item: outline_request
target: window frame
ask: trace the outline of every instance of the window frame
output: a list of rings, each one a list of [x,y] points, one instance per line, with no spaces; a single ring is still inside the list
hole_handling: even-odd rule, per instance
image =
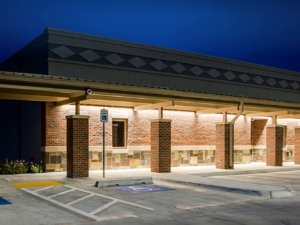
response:
[[[128,143],[128,119],[120,118],[112,118],[112,148],[115,149],[127,149]],[[116,122],[114,121],[119,122],[124,122],[124,146],[117,147],[113,146],[113,122]]]

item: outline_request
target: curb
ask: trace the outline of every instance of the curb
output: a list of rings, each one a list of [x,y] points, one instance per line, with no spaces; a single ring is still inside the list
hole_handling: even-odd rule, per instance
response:
[[[96,181],[95,186],[100,188],[102,187],[119,186],[137,185],[142,184],[152,184],[153,182],[152,177],[141,177],[137,178],[128,178],[118,179],[102,180]]]
[[[285,197],[289,197],[293,195],[291,189],[282,187],[282,190],[256,190],[246,189],[234,187],[229,187],[218,185],[200,183],[189,181],[184,181],[174,180],[166,178],[154,178],[154,180],[158,180],[171,182],[183,184],[190,184],[204,187],[210,189],[223,191],[230,192],[234,192],[247,195],[258,196],[271,199]]]
[[[271,173],[278,172],[284,172],[295,171],[299,171],[300,169],[300,168],[275,168],[273,169],[267,169],[269,170],[263,169],[253,170],[229,171],[222,171],[218,172],[206,173],[193,174],[201,177],[205,177],[220,176],[227,176],[238,175],[255,174]]]

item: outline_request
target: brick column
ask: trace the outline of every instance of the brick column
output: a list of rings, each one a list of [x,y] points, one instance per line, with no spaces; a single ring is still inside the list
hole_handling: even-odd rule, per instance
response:
[[[171,170],[171,120],[163,119],[157,119],[155,120],[151,120],[151,171],[160,173],[165,172],[170,172]]]
[[[283,148],[283,126],[271,125],[267,127],[266,134],[266,165],[269,166],[282,166]]]
[[[88,123],[88,116],[73,115],[71,116],[67,116],[67,173],[67,177],[74,178],[84,177],[88,177],[89,169],[89,156]]]
[[[295,164],[300,164],[300,126],[296,126],[298,127],[295,127],[295,136],[294,151],[294,160]]]
[[[216,168],[221,169],[233,169],[233,164],[231,167],[230,158],[230,124],[228,123],[217,123],[216,126],[216,145],[215,160]],[[233,153],[232,155],[232,163],[233,161]],[[232,139],[232,146],[233,144],[233,137]],[[233,135],[233,130],[232,133]]]

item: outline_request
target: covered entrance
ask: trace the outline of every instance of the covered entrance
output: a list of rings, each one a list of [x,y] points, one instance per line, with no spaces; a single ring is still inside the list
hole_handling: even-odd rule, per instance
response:
[[[106,108],[109,112],[109,122],[106,129],[107,167],[113,169],[150,167],[152,172],[170,172],[172,166],[187,166],[214,165],[220,169],[233,169],[235,163],[249,163],[253,161],[263,161],[268,166],[281,166],[283,161],[293,161],[300,164],[300,132],[298,126],[300,119],[300,79],[297,73],[272,68],[164,49],[52,29],[47,29],[40,37],[1,65],[0,80],[0,99],[43,102],[42,142],[41,147],[47,171],[61,171],[66,170],[69,177],[87,177],[89,169],[100,169],[102,162],[102,126],[100,122],[100,108]]]
[[[42,146],[46,164],[45,169],[57,171],[72,168],[67,176],[74,177],[88,176],[88,170],[101,168],[102,148],[101,137],[100,109],[104,107],[109,109],[109,118],[110,122],[107,127],[108,168],[132,168],[151,167],[152,172],[170,172],[171,166],[206,165],[215,164],[217,168],[226,169],[234,168],[234,161],[238,163],[248,163],[252,161],[266,161],[266,166],[281,166],[288,147],[287,133],[294,125],[295,133],[294,161],[297,163],[298,118],[299,110],[294,104],[268,101],[259,101],[246,98],[225,97],[217,100],[216,95],[183,93],[167,90],[150,90],[157,93],[147,93],[148,89],[116,85],[110,85],[85,81],[72,81],[62,77],[47,77],[39,75],[1,72],[1,79],[7,81],[1,88],[1,99],[8,99],[44,101],[44,146]],[[209,145],[181,144],[177,142],[188,138],[188,141],[205,139],[207,135],[212,132],[215,139],[215,146]],[[62,162],[53,166],[50,155],[59,155],[60,151],[66,153],[66,168]],[[266,141],[266,154],[259,155],[259,148],[265,148],[259,145],[264,137]],[[250,138],[251,147],[234,143],[241,143]],[[134,141],[138,140],[145,145],[134,145]],[[185,126],[192,131],[197,133],[187,132]],[[104,86],[110,90],[103,91]],[[214,152],[209,156],[208,151]],[[18,81],[18,85],[12,84]],[[86,87],[90,88],[87,93]],[[190,154],[187,158],[185,154]]]

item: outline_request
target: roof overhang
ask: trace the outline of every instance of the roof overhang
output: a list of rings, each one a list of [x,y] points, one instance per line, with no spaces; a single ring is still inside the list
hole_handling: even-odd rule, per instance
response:
[[[34,74],[16,73],[0,71],[0,99],[21,100],[48,102],[56,102],[57,105],[73,104],[79,101],[81,105],[93,105],[123,107],[131,107],[137,110],[142,110],[162,108],[169,110],[177,110],[192,111],[204,114],[213,113],[223,113],[223,112],[235,114],[237,112],[239,103],[244,101],[244,113],[252,117],[270,116],[277,115],[283,118],[300,118],[300,104],[294,103],[266,100],[220,95],[171,90],[159,88],[153,88],[106,83],[87,80],[75,79],[67,77],[62,77]],[[87,91],[89,88],[93,92]]]

